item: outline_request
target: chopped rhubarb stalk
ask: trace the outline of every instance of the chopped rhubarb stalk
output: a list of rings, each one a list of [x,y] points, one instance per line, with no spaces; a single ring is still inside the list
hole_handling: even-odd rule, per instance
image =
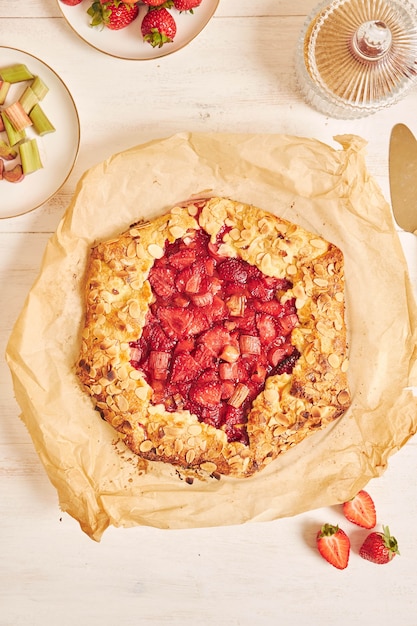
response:
[[[250,354],[257,355],[261,353],[261,345],[259,337],[250,335],[240,335],[240,347],[242,354]]]
[[[0,80],[0,105],[4,104],[5,101],[11,85],[11,83],[3,80]]]
[[[28,114],[33,124],[34,128],[38,135],[42,136],[49,133],[55,132],[55,128],[47,116],[42,108],[39,104],[35,104]]]
[[[187,231],[185,238],[166,243],[163,257],[155,260],[148,277],[153,296],[141,337],[131,343],[130,363],[140,371],[153,390],[152,404],[163,404],[166,411],[189,411],[206,424],[223,429],[229,441],[238,441],[247,446],[249,439],[246,424],[252,401],[264,389],[267,376],[291,372],[299,356],[291,342],[291,330],[298,322],[294,299],[282,297],[282,303],[276,297],[277,290],[281,289],[283,297],[291,286],[290,282],[263,275],[260,270],[239,258],[228,258],[219,253],[222,248],[222,238],[227,231],[226,226],[212,243],[209,235],[200,229]]]
[[[42,101],[44,97],[45,97],[49,90],[49,88],[42,79],[38,76],[36,76],[33,81],[31,85],[31,88],[38,100],[38,101]]]
[[[244,402],[249,394],[249,389],[246,385],[242,383],[238,383],[232,395],[228,401],[228,404],[238,409]]]
[[[28,114],[38,102],[38,98],[37,96],[30,86],[28,86],[20,97],[19,100],[25,112]]]
[[[140,363],[142,356],[142,351],[136,346],[131,344],[130,349],[130,358],[133,363]]]
[[[27,141],[26,141],[19,145],[19,151],[21,159],[22,166],[24,174],[29,174],[42,168],[43,167],[40,156],[38,146],[36,139],[32,139]]]
[[[20,102],[16,101],[7,107],[3,110],[9,121],[16,132],[20,132],[32,125],[33,123],[32,121],[23,108]]]
[[[6,115],[4,109],[1,113],[2,119],[7,136],[8,141],[10,146],[15,146],[27,136],[25,130],[20,131],[16,131]]]
[[[228,309],[231,316],[243,316],[245,311],[246,297],[243,295],[231,295],[226,301],[226,305]]]
[[[239,359],[240,353],[240,352],[236,346],[227,344],[229,345],[225,345],[220,355],[220,359],[229,363],[233,363],[237,361]]]
[[[170,356],[168,353],[159,351],[151,351],[149,357],[149,366],[153,374],[154,380],[165,380],[168,376],[168,365],[170,360]]]
[[[10,147],[7,143],[0,139],[0,158],[4,160],[10,161],[15,159],[17,156],[17,152],[14,148]]]
[[[221,362],[219,366],[219,375],[222,380],[236,380],[238,376],[238,366],[236,362],[232,363],[225,362]]]
[[[24,64],[15,64],[0,69],[0,78],[5,81],[12,83],[16,83],[24,81],[33,79],[35,77],[33,75]]]

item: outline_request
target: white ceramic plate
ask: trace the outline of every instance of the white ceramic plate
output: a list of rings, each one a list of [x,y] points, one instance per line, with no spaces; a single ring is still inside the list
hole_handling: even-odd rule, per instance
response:
[[[203,29],[211,19],[218,5],[219,0],[202,0],[201,5],[196,8],[193,13],[179,13],[173,9],[172,13],[177,25],[177,33],[173,42],[165,44],[160,48],[153,48],[148,42],[143,42],[140,28],[143,17],[148,9],[145,5],[139,7],[139,15],[129,26],[118,31],[113,31],[106,28],[101,29],[93,28],[89,25],[91,20],[90,16],[86,12],[91,4],[91,0],[84,0],[76,6],[68,6],[57,0],[58,5],[65,18],[74,31],[88,44],[102,52],[118,58],[134,60],[147,60],[162,57],[177,51],[192,41]]]
[[[18,216],[38,208],[54,195],[67,179],[72,170],[78,154],[80,139],[80,130],[78,114],[73,100],[66,86],[54,71],[37,58],[25,52],[7,47],[0,47],[0,68],[15,64],[25,64],[31,73],[40,77],[50,89],[40,104],[56,130],[41,137],[30,128],[26,129],[27,138],[36,137],[42,162],[43,168],[28,175],[20,182],[16,183],[0,180],[0,219]],[[19,97],[29,83],[24,82],[13,85],[10,89],[4,106],[10,104]],[[6,142],[7,138],[6,132],[0,132],[0,137]],[[8,169],[16,161],[7,163]]]

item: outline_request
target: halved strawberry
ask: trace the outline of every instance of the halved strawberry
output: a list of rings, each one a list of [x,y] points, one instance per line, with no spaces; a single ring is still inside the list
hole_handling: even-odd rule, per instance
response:
[[[377,519],[376,518],[376,512],[374,503],[368,492],[362,490],[350,500],[344,503],[342,507],[344,515],[350,522],[367,529],[371,529],[375,527]]]
[[[322,557],[333,566],[338,569],[345,569],[348,565],[350,553],[350,541],[345,532],[336,525],[324,524],[318,532],[316,536],[316,542],[318,550]]]

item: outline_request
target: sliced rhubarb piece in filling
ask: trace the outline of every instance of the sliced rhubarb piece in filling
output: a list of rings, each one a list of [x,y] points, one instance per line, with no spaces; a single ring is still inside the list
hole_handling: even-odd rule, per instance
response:
[[[294,298],[287,298],[284,293],[293,287],[289,280],[266,276],[261,270],[241,259],[220,256],[219,251],[226,229],[219,233],[216,244],[212,243],[208,234],[201,228],[172,243],[166,242],[164,256],[155,260],[148,277],[153,295],[141,337],[131,343],[131,365],[142,372],[153,391],[152,404],[164,404],[166,411],[190,410],[201,421],[225,431],[228,440],[248,444],[246,421],[253,401],[264,388],[268,376],[291,372],[300,354],[291,342],[291,332],[299,323]]]

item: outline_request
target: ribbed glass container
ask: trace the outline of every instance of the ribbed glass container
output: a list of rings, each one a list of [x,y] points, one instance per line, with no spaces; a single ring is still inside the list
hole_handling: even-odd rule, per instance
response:
[[[352,119],[369,115],[398,101],[417,83],[417,8],[408,0],[335,0],[330,3],[324,2],[315,9],[305,23],[297,46],[296,59],[297,80],[305,100],[315,108],[328,116],[344,119]]]

